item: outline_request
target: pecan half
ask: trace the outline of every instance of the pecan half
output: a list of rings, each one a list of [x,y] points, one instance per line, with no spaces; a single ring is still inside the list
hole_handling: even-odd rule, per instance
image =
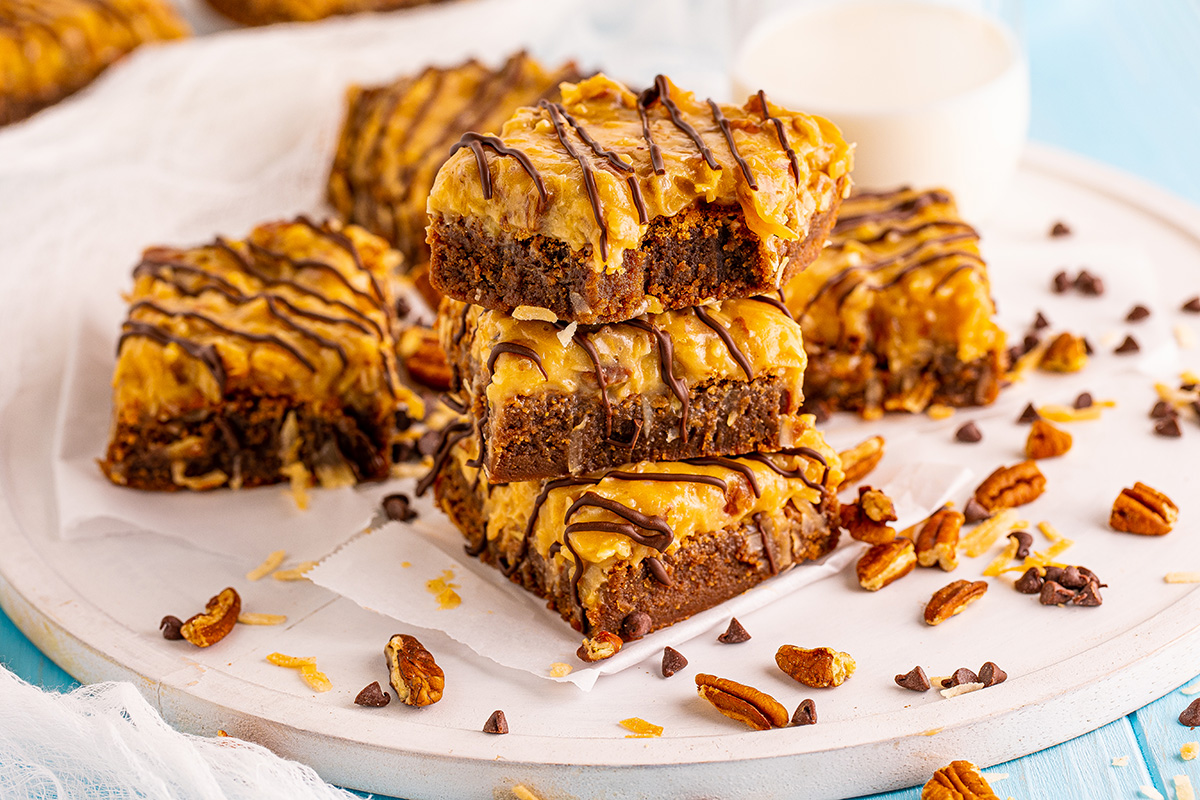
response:
[[[199,647],[207,647],[223,639],[233,628],[236,623],[241,607],[240,595],[231,587],[227,587],[207,602],[205,612],[193,616],[183,623],[179,632],[184,639]]]
[[[426,706],[438,702],[442,697],[444,689],[444,672],[437,664],[433,656],[415,637],[404,634],[396,634],[391,637],[385,646],[384,652],[389,671],[389,679],[399,701],[412,706]]]
[[[839,453],[844,475],[842,485],[848,485],[863,479],[878,465],[884,454],[885,439],[881,436],[874,436],[867,439],[850,449]]]
[[[999,800],[987,782],[980,774],[975,766],[969,762],[958,760],[943,768],[938,770],[922,789],[921,800]]]
[[[890,542],[873,546],[861,557],[856,566],[857,577],[861,586],[869,591],[876,591],[906,575],[916,566],[917,561],[913,542],[905,538],[897,538]]]
[[[785,707],[768,694],[748,686],[711,675],[702,673],[694,676],[699,695],[711,704],[723,715],[741,722],[756,730],[767,730],[773,727],[787,727],[790,718]]]
[[[1061,456],[1070,450],[1073,439],[1069,432],[1056,427],[1045,419],[1039,418],[1033,421],[1025,446],[1026,456],[1030,459],[1041,459]]]
[[[584,639],[576,654],[578,658],[589,663],[600,661],[610,658],[618,653],[622,647],[623,641],[618,635],[609,631],[603,630],[591,637]]]
[[[1045,490],[1046,479],[1034,461],[1029,460],[1010,466],[998,468],[982,482],[975,492],[974,497],[988,512],[995,512],[1002,509],[1020,506],[1031,502],[1039,497]]]
[[[854,673],[856,666],[855,660],[848,654],[825,647],[808,649],[786,644],[780,647],[775,656],[775,661],[781,670],[795,680],[807,686],[815,688],[826,688],[840,685]]]
[[[989,587],[985,581],[975,581],[957,580],[943,587],[934,593],[924,611],[924,621],[930,625],[937,625],[960,613],[971,603],[983,596]]]
[[[843,505],[841,509],[841,524],[849,533],[852,538],[872,544],[879,544],[889,542],[896,538],[895,530],[886,523],[897,520],[892,501],[882,491],[863,485],[859,490],[858,502]]]
[[[1049,345],[1043,354],[1038,365],[1040,369],[1052,372],[1067,373],[1076,372],[1084,368],[1087,363],[1087,355],[1086,346],[1083,337],[1064,332],[1058,335]]]
[[[425,386],[440,391],[448,391],[452,383],[452,371],[435,331],[425,328],[414,327],[406,331],[400,346],[404,365],[412,379]]]
[[[1115,530],[1143,535],[1163,535],[1171,531],[1178,514],[1178,507],[1164,494],[1138,481],[1133,487],[1123,489],[1114,502],[1109,523]]]
[[[922,526],[915,539],[915,547],[918,563],[924,567],[940,566],[944,571],[953,571],[957,566],[957,549],[962,527],[966,519],[962,513],[947,508],[943,508],[931,515]]]

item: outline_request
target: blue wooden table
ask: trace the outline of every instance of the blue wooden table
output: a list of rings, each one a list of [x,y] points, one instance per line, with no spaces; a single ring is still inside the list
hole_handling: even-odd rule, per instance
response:
[[[1152,0],[1136,3],[1111,0],[1030,0],[1024,4],[1024,37],[1029,51],[1033,88],[1032,138],[1082,153],[1155,182],[1200,205],[1200,71],[1200,3],[1195,0]],[[1200,788],[1200,759],[1185,762],[1179,754],[1183,743],[1200,740],[1200,731],[1180,726],[1177,715],[1193,699],[1177,690],[1130,715],[1069,742],[987,770],[986,774],[1007,776],[992,783],[998,795],[1026,800],[1092,800],[1145,797],[1140,787],[1153,787],[1165,798],[1174,798],[1173,777],[1186,774]],[[48,659],[0,611],[0,661],[22,678],[51,691],[68,691],[79,684]],[[891,800],[915,800],[921,794],[919,787],[874,796]],[[1125,766],[1113,766],[1114,759],[1127,759]]]

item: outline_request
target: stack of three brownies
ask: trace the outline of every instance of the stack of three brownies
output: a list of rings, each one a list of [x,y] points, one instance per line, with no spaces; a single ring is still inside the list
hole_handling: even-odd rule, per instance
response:
[[[454,377],[450,401],[463,414],[446,427],[425,485],[463,533],[469,551],[538,595],[588,638],[607,632],[628,641],[713,606],[798,563],[822,556],[835,545],[840,461],[801,409],[806,356],[800,328],[781,300],[780,288],[819,254],[850,184],[851,149],[830,122],[776,107],[760,92],[740,107],[699,100],[662,77],[640,94],[601,74],[561,88],[561,100],[517,110],[497,136],[467,133],[437,175],[429,200],[430,283],[444,295],[436,325]]]

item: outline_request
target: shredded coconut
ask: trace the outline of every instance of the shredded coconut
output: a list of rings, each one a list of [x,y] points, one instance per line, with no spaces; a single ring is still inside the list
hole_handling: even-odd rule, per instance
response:
[[[524,321],[536,320],[553,323],[557,321],[557,317],[554,313],[547,309],[534,306],[522,305],[516,307],[512,312],[512,316],[516,319]]]

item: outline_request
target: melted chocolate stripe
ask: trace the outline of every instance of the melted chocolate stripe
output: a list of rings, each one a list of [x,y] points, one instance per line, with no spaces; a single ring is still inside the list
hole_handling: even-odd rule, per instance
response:
[[[218,275],[202,268],[185,262],[166,259],[143,258],[133,271],[134,278],[147,275],[156,280],[177,284],[163,276],[163,269],[170,269],[175,272],[194,275],[205,278],[227,291],[237,293],[241,291],[232,283]]]
[[[787,316],[790,320],[795,321],[790,309],[787,306],[783,300],[764,295],[758,295],[747,299],[767,304],[775,308],[783,314]]]
[[[752,468],[732,458],[724,456],[716,456],[714,457],[700,457],[687,459],[685,463],[697,466],[711,466],[720,467],[738,472],[745,480],[756,498],[761,496],[761,491]]]
[[[754,379],[752,366],[745,354],[740,348],[728,330],[722,325],[702,306],[695,306],[694,311],[698,319],[713,331],[725,345],[731,357],[743,371],[749,381]]]
[[[589,490],[576,500],[568,509],[564,517],[564,523],[568,523],[577,512],[586,508],[599,508],[610,512],[624,519],[640,529],[652,532],[648,534],[639,533],[636,537],[631,537],[638,543],[662,552],[674,541],[674,533],[665,520],[660,517],[647,515],[617,501],[601,496]]]
[[[354,286],[347,276],[331,264],[314,259],[296,259],[284,253],[270,249],[251,241],[247,240],[246,245],[257,255],[277,261],[287,263],[297,270],[309,269],[327,274],[343,285],[353,294],[373,306],[387,316],[388,313],[383,304],[370,294]]]
[[[398,142],[390,146],[393,152],[402,153],[414,137],[416,132],[426,118],[429,111],[440,98],[445,81],[446,72],[430,67],[422,76],[430,71],[434,73],[430,90],[412,117],[402,127],[402,136]],[[421,155],[415,154],[410,160],[401,166],[396,175],[398,185],[403,186],[395,205],[400,205],[408,200],[416,183],[413,179],[413,173],[425,162]],[[393,106],[397,104],[401,95],[412,89],[406,86],[403,92],[399,91],[394,95]],[[378,164],[382,149],[373,156],[369,163]],[[383,115],[389,127],[393,116],[390,112]],[[380,125],[381,136],[376,142],[381,144],[385,127]],[[439,146],[445,139],[444,135],[437,139]],[[428,147],[423,152],[433,152],[436,148]]]
[[[721,130],[734,158],[738,164],[751,190],[758,190],[758,185],[754,178],[749,165],[741,154],[733,138],[731,129],[728,121],[721,111],[718,105],[710,98],[708,102],[714,118]]]
[[[715,159],[714,155],[704,142],[698,131],[684,119],[682,113],[670,96],[669,87],[666,77],[660,74],[656,76],[654,88],[649,100],[647,106],[657,100],[663,105],[674,125],[691,139],[710,168],[714,170],[722,169],[721,165]]]
[[[175,344],[192,357],[202,362],[209,370],[223,392],[227,381],[227,372],[215,346],[198,343],[188,339],[176,336],[161,328],[150,323],[128,320],[123,325],[123,331],[118,340],[117,349],[118,355],[125,341],[130,338],[147,338],[165,347],[170,344]]]
[[[482,468],[486,457],[484,431],[488,420],[489,410],[488,404],[484,403],[482,407],[482,411],[475,423],[475,431],[477,438],[477,454],[474,458],[468,459],[465,463],[466,466],[474,468],[478,470],[476,476],[474,489],[477,485],[482,473]]]
[[[506,563],[502,556],[499,560],[499,565],[502,573],[507,577],[511,577],[517,570],[524,559],[528,549],[529,540],[533,533],[540,511],[547,499],[550,492],[558,488],[571,487],[596,484],[600,479],[567,477],[549,481],[541,488],[535,500],[525,527],[520,547],[515,558],[511,564]],[[578,570],[582,570],[581,559],[572,551],[577,560]]]
[[[852,242],[861,245],[867,245],[876,244],[890,237],[903,238],[914,235],[929,228],[940,227],[951,228],[969,233],[978,239],[978,231],[966,222],[954,220],[932,220],[907,227],[899,226],[885,226],[874,236],[868,239],[856,238],[847,238],[840,241],[832,242],[825,249],[836,250],[843,249]]]
[[[774,575],[778,574],[778,567],[771,546],[771,539],[763,523],[764,516],[762,512],[756,512],[752,518],[759,531],[760,541],[768,566],[770,575]]]
[[[534,183],[543,204],[548,201],[547,191],[540,175],[527,155],[521,150],[508,147],[497,137],[468,131],[451,149],[450,154],[452,155],[463,147],[469,147],[475,156],[485,199],[491,199],[493,193],[491,176],[484,153],[484,147],[492,149],[498,156],[506,156],[515,158]]]
[[[631,193],[631,197],[638,215],[639,223],[644,225],[648,223],[648,217],[639,183],[633,167],[622,160],[616,152],[605,148],[589,135],[585,128],[581,125],[559,104],[554,104],[559,112],[572,127],[583,142],[588,145],[596,155],[605,159],[607,164],[614,169],[626,174],[626,181]]]
[[[424,495],[432,485],[437,475],[444,466],[453,448],[457,443],[471,434],[473,425],[463,420],[459,420],[450,423],[439,432],[439,445],[435,453],[430,470],[417,483],[415,489],[415,495],[419,497]]]
[[[914,215],[929,205],[949,203],[953,199],[947,194],[939,190],[928,190],[908,199],[896,202],[880,211],[870,212],[840,218],[834,226],[833,233],[838,234],[863,224],[882,222],[895,219],[904,219]]]
[[[688,442],[688,421],[690,410],[690,398],[687,384],[676,375],[674,364],[673,342],[667,333],[646,320],[635,318],[624,323],[651,333],[656,338],[663,378],[681,404],[680,437],[683,444]]]
[[[724,492],[728,490],[727,482],[714,476],[691,473],[644,473],[616,470],[612,470],[602,475],[602,480],[610,478],[627,481],[681,482],[698,483],[713,486],[720,489]]]
[[[603,374],[598,352],[588,335],[577,327],[572,336],[574,343],[581,347],[593,365],[593,373],[597,382],[600,397],[605,416],[605,430],[606,440],[615,443],[612,437],[613,411],[607,393],[607,382]]]
[[[500,342],[493,347],[486,363],[489,372],[494,372],[495,364],[500,355],[507,353],[527,359],[533,362],[542,374],[544,379],[548,379],[547,373],[537,352],[528,346],[511,342]]]
[[[764,120],[773,123],[781,147],[786,153],[790,162],[790,169],[797,184],[800,180],[800,170],[797,155],[788,142],[782,120],[770,114],[765,92],[760,89],[758,95]]]
[[[318,224],[305,215],[301,215],[296,218],[297,222],[309,228],[314,234],[331,242],[347,253],[358,271],[366,275],[376,299],[381,307],[385,306],[385,295],[374,273],[366,267],[357,248],[349,236],[342,232],[334,230],[328,227],[328,223]]]
[[[789,470],[780,466],[766,454],[760,453],[752,453],[736,457],[759,462],[786,479],[799,479],[809,488],[824,492],[826,489],[823,478],[822,482],[815,482],[808,478],[803,467]],[[828,466],[820,454],[807,448],[797,448],[793,450],[779,451],[784,455],[805,455],[816,458],[825,466],[824,478],[828,476]],[[798,452],[805,449],[806,453]]]
[[[608,231],[604,218],[593,168],[584,156],[568,139],[559,110],[558,106],[543,100],[540,107],[547,111],[559,141],[568,154],[578,163],[582,171],[585,188],[594,219],[600,230],[599,244],[602,260],[608,261]]]
[[[839,312],[854,290],[863,285],[870,291],[883,291],[891,288],[899,284],[909,275],[919,269],[949,258],[964,258],[976,262],[971,267],[983,265],[982,258],[975,254],[965,251],[951,251],[944,253],[934,254],[907,265],[888,281],[876,286],[857,282],[839,296],[836,306]],[[951,272],[957,272],[967,264],[956,268]],[[873,271],[874,267],[864,268]]]

